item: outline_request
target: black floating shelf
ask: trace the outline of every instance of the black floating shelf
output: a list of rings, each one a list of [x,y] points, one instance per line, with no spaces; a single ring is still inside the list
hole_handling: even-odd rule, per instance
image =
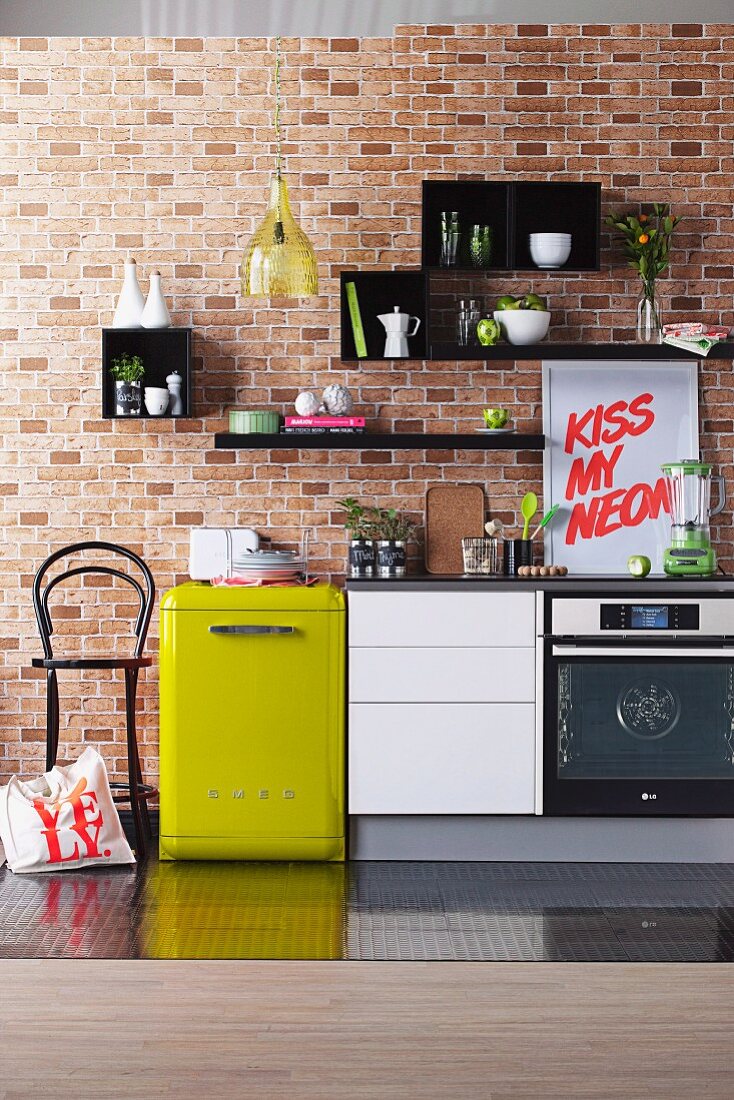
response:
[[[694,353],[665,344],[615,343],[561,344],[551,342],[528,345],[512,345],[504,343],[490,347],[460,346],[453,344],[432,344],[430,351],[430,361],[453,361],[458,360],[514,362],[524,360],[592,360],[599,361],[622,360],[659,361],[684,360],[696,360],[701,358]],[[734,340],[719,344],[710,350],[707,359],[728,360],[734,359]]]
[[[405,433],[343,434],[339,436],[325,435],[304,435],[269,433],[252,434],[220,433],[215,434],[215,449],[287,449],[414,450],[544,450],[546,438],[541,434],[525,434],[508,432],[494,434]]]

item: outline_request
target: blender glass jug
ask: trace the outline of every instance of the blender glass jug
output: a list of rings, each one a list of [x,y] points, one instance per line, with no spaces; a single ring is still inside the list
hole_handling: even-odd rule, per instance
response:
[[[692,459],[686,459],[661,466],[666,479],[671,518],[671,546],[665,551],[663,564],[666,573],[674,575],[707,575],[716,571],[716,559],[711,545],[709,521],[711,516],[719,513],[725,505],[724,479],[720,476],[712,476],[712,465]],[[717,482],[719,490],[719,502],[713,510],[710,505],[712,480]]]

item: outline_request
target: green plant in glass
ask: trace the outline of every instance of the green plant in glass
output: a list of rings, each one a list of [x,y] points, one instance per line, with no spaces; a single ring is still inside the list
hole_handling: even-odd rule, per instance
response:
[[[662,315],[656,296],[656,278],[668,269],[671,236],[681,218],[671,214],[669,204],[652,203],[652,213],[618,215],[613,213],[607,216],[604,224],[618,231],[618,236],[622,241],[628,265],[640,275],[643,290],[637,309],[637,339],[644,341],[659,341],[662,337]]]
[[[143,379],[145,373],[143,361],[140,356],[123,353],[120,356],[113,359],[110,368],[110,373],[116,382],[132,383],[139,382]]]

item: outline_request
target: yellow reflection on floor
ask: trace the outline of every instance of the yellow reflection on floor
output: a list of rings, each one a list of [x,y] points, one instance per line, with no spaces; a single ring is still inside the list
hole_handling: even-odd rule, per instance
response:
[[[346,868],[341,863],[242,863],[152,862],[146,870],[139,944],[142,958],[312,959],[317,960],[342,959],[345,953],[346,901]]]

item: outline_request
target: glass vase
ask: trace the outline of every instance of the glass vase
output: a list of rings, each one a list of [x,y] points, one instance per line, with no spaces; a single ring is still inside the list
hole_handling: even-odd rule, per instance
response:
[[[489,268],[491,262],[492,240],[492,230],[490,226],[474,224],[472,228],[472,232],[469,244],[470,259],[472,267],[483,269]]]
[[[638,342],[653,343],[662,343],[662,313],[658,302],[655,296],[654,286],[646,286],[637,305],[637,320],[636,329]]]

